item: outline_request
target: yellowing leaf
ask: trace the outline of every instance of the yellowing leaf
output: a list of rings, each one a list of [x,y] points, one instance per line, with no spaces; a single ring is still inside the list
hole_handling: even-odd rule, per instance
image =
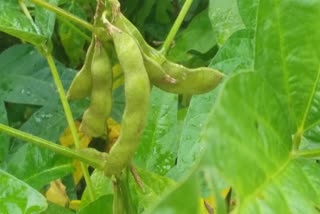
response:
[[[222,197],[225,198],[227,197],[231,190],[231,187],[228,187],[223,190],[221,192]]]
[[[73,164],[75,167],[75,172],[74,170],[73,175],[74,183],[77,184],[78,184],[81,179],[83,175],[80,163],[80,161],[74,161]]]
[[[62,135],[59,140],[60,140],[60,144],[67,147],[72,147],[74,144],[73,136],[72,135],[69,127],[67,127]],[[80,148],[87,148],[91,140],[91,137],[85,135],[81,132],[78,132],[80,143]],[[79,121],[75,121],[75,124],[78,131],[80,124],[80,122]]]
[[[69,203],[69,199],[67,195],[65,190],[66,188],[63,184],[59,178],[58,180],[51,182],[50,181],[50,186],[45,195],[48,201],[50,201],[61,206],[66,207]]]

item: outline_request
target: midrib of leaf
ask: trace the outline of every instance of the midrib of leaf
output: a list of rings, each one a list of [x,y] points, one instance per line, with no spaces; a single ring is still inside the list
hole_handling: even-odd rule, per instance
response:
[[[306,128],[304,127],[305,125],[306,120],[311,108],[313,99],[317,90],[320,78],[320,64],[318,67],[318,71],[316,80],[315,81],[310,95],[309,98],[301,123],[298,129],[300,129],[302,130],[301,134],[303,134],[303,131],[305,131],[310,128],[311,128],[315,125],[317,125],[320,120],[319,118],[315,123]]]
[[[296,118],[292,111],[292,108],[290,108],[291,100],[289,93],[288,76],[288,70],[287,68],[283,50],[284,45],[280,21],[280,13],[279,9],[280,8],[275,5],[275,11],[277,12],[278,28],[280,44],[279,47],[281,55],[281,61],[283,69],[283,75],[285,87],[286,92],[288,101],[289,112],[292,117],[292,115]],[[308,102],[305,108],[304,114],[300,124],[297,124],[297,130],[295,134],[295,137],[300,138],[306,129],[304,127],[309,113],[311,108],[313,99],[315,95],[320,78],[320,67],[319,67],[316,79],[313,86],[312,90],[310,94]],[[317,124],[320,120],[319,120],[314,124]],[[259,10],[260,8],[260,1],[259,3]],[[295,119],[296,123],[299,123],[296,121]]]
[[[286,64],[283,48],[281,47],[284,47],[283,36],[281,29],[280,19],[280,15],[279,6],[275,3],[280,3],[273,0],[270,0],[274,2],[274,6],[277,16],[276,15],[278,27],[279,43],[279,51],[281,56],[281,60],[280,60],[282,65],[281,67],[283,70],[282,74],[285,91],[286,96],[285,96],[287,99],[287,105],[289,113],[291,116],[295,117],[295,115],[290,107],[291,101],[289,94],[289,89],[288,78],[289,80],[288,74],[288,70]],[[260,0],[259,0],[257,4],[258,4],[257,16],[256,20],[255,39],[257,43],[257,37],[259,18],[260,10],[263,10],[260,5],[261,5]],[[256,51],[254,53],[254,57],[256,60]],[[256,46],[258,45],[255,45],[255,50],[256,50]]]

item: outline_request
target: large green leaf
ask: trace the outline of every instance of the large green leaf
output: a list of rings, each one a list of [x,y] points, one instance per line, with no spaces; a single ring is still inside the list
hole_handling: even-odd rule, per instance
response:
[[[39,28],[40,31],[42,35],[44,35],[49,39],[50,39],[54,30],[55,23],[56,19],[56,14],[53,12],[52,12],[45,8],[39,6],[35,6],[35,23]],[[56,6],[58,2],[58,0],[48,0],[47,2],[52,5]]]
[[[24,144],[14,153],[8,157],[2,167],[4,169],[8,172],[23,180],[33,187],[39,190],[45,185],[51,181],[60,178],[73,171],[74,168],[71,161],[48,150],[45,150],[36,146],[28,144]]]
[[[312,159],[308,159],[293,155],[301,139],[306,131],[317,131],[319,124],[319,84],[320,72],[319,68],[320,38],[319,21],[320,15],[320,1],[276,1],[260,1],[258,5],[254,68],[255,72],[238,74],[228,81],[211,114],[208,125],[204,131],[204,142],[211,144],[207,155],[211,157],[209,162],[215,166],[221,177],[225,178],[234,188],[238,202],[234,213],[318,213],[320,205],[320,166]]]
[[[32,74],[39,73],[40,78],[40,74],[44,75],[41,71],[47,65],[46,60],[42,57],[40,55],[36,49],[30,45],[15,45],[2,52],[0,56],[0,68],[1,76],[5,76],[4,74],[8,75],[9,74],[14,75],[12,74],[18,75],[16,74],[24,75],[28,76]],[[1,87],[2,90],[8,90],[6,84],[2,84]]]
[[[142,183],[143,189],[137,184],[133,176],[129,176],[129,182],[131,195],[134,203],[139,213],[149,208],[153,205],[159,200],[163,197],[167,197],[164,195],[171,189],[175,188],[176,184],[174,181],[166,177],[138,168],[135,169]]]
[[[4,93],[3,100],[14,103],[21,103],[35,105],[44,105],[53,101],[50,97],[50,94],[55,94],[54,88],[46,82],[42,80],[37,79],[37,78],[19,74],[2,74],[3,76],[0,81],[2,85],[6,85],[7,89],[1,92]],[[39,90],[39,88],[42,89],[43,90]]]
[[[105,176],[103,171],[95,169],[93,173],[91,174],[90,178],[93,185],[92,184],[93,189],[93,193],[95,197],[96,198],[100,198],[100,197],[112,194],[113,192],[112,180],[108,177]],[[81,199],[81,208],[83,208],[89,206],[90,203],[94,203],[95,202],[91,201],[89,194],[88,189],[86,188],[83,193]]]
[[[204,132],[204,141],[210,144],[209,154],[212,162],[221,174],[235,189],[239,205],[236,210],[240,213],[265,213],[269,211],[275,213],[299,213],[303,212],[310,213],[315,213],[316,207],[320,205],[320,183],[318,179],[320,175],[320,167],[314,161],[295,157],[291,154],[293,128],[289,113],[286,109],[283,101],[279,99],[275,90],[262,78],[260,73],[242,73],[230,79],[226,85],[213,111],[208,124]]]
[[[193,96],[190,103],[187,114],[185,118],[180,139],[177,162],[175,166],[169,171],[168,176],[172,177],[177,180],[182,178],[184,175],[188,174],[190,170],[199,160],[201,156],[202,151],[205,145],[204,143],[200,141],[200,134],[203,127],[214,102],[216,98],[218,89],[211,92],[201,95]]]
[[[153,87],[151,95],[151,101],[148,116],[148,121],[137,152],[134,158],[134,163],[138,166],[164,176],[175,164],[178,146],[177,125],[177,109],[178,105],[177,101],[178,99],[177,95],[166,93],[155,87]]]
[[[257,9],[259,1],[257,0],[238,0],[237,3],[238,1],[239,12],[243,21],[247,28],[254,29],[255,29],[256,25]]]
[[[49,202],[48,204],[48,208],[43,212],[41,213],[44,214],[75,214],[75,211],[73,211],[69,209],[63,207],[56,204],[52,203]]]
[[[239,14],[237,0],[210,0],[209,9],[209,18],[210,18],[217,41],[217,42],[220,46],[224,44],[227,39],[232,35],[232,33],[236,31],[244,28],[244,25]]]
[[[320,72],[319,66],[320,50],[320,25],[319,21],[320,15],[320,1],[297,1],[261,1],[258,7],[257,30],[256,35],[255,66],[255,70],[262,73],[265,77],[283,97],[286,102],[295,123],[300,132],[312,131],[312,129],[319,129],[319,124],[320,112],[318,108],[320,100],[319,88]],[[317,133],[319,139],[319,134]]]
[[[200,212],[200,199],[198,195],[199,189],[197,180],[195,176],[190,176],[192,177],[188,179],[183,181],[178,185],[174,188],[172,188],[170,192],[158,201],[158,203],[149,209],[148,209],[146,213],[158,214],[167,213],[173,214],[188,213],[196,214]]]
[[[2,31],[18,38],[26,41],[31,43],[35,45],[39,45],[40,44],[46,40],[45,36],[36,31],[37,28],[34,23],[31,23],[31,22],[23,13],[18,3],[18,1],[11,1],[1,0],[0,3],[0,11],[1,9],[0,18],[0,31]]]
[[[13,176],[1,170],[0,171],[0,207],[1,213],[8,214],[14,213],[17,214],[26,214],[39,213],[47,208],[47,204],[46,200],[43,195],[38,192],[25,183],[19,180]]]
[[[104,195],[100,197],[98,197],[98,199],[90,203],[86,206],[80,209],[78,213],[78,214],[82,214],[101,213],[112,213],[112,209],[113,197],[112,195]]]

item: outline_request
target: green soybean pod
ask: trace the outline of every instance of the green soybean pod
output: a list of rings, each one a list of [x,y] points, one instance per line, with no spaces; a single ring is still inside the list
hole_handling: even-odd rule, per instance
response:
[[[124,15],[120,13],[115,19],[114,21],[114,25],[123,31],[127,32],[130,35],[135,39],[139,46],[144,57],[144,55],[145,55],[149,57],[153,60],[157,62],[158,64],[162,64],[166,59],[164,55],[157,50],[152,47],[145,41],[143,37],[139,31]]]
[[[161,82],[157,86],[162,89],[169,92],[173,93],[182,94],[195,95],[205,93],[210,91],[216,87],[221,81],[224,76],[224,74],[214,69],[207,67],[203,67],[195,68],[191,69],[175,63],[171,62],[167,60],[160,66],[165,70],[168,75],[176,80],[176,83],[172,84]]]
[[[129,34],[114,27],[108,22],[108,28],[112,38],[113,38],[115,48],[119,61],[124,73],[125,106],[124,113],[122,118],[120,135],[113,147],[111,149],[106,161],[105,175],[109,176],[120,173],[125,167],[129,165],[137,148],[146,123],[148,107],[149,106],[150,88],[149,79],[145,67],[144,67],[142,55],[138,46],[134,39]]]
[[[79,72],[77,73],[70,86],[68,90],[67,95],[68,100],[72,100],[81,99],[86,97],[90,95],[91,91],[92,84],[91,73],[91,65],[94,49],[94,39],[92,39],[86,54],[85,60],[83,65]]]
[[[216,87],[222,79],[224,75],[218,71],[210,68],[204,67],[193,69],[187,68],[178,64],[171,62],[165,58],[165,56],[155,49],[146,43],[143,37],[138,30],[126,17],[121,14],[115,19],[115,25],[122,30],[127,32],[133,37],[134,37],[140,48],[143,56],[145,66],[152,84],[165,91],[172,93],[193,95],[200,94],[208,92]]]
[[[144,63],[146,69],[150,80],[152,84],[156,86],[161,88],[163,86],[167,84],[174,84],[178,81],[176,79],[167,74],[159,64],[154,60],[150,57],[146,55],[143,55],[143,59]],[[166,89],[164,88],[163,88],[164,90]]]
[[[106,121],[111,111],[112,105],[112,70],[110,60],[108,54],[105,49],[99,41],[96,41],[91,67],[92,85],[90,100],[90,104],[88,108],[85,112],[83,116],[82,122],[80,126],[80,130],[86,134],[90,136],[97,137],[103,135],[106,129]]]
[[[149,45],[144,39],[137,28],[122,14],[119,14],[115,20],[115,26],[119,27],[122,30],[126,32],[134,38],[138,44],[139,47],[142,53],[143,58],[146,69],[151,82],[157,86],[159,82],[160,83],[174,83],[177,81],[169,75],[164,71],[160,65],[162,63],[167,59],[158,51]]]
[[[208,92],[216,87],[220,82],[224,75],[218,71],[210,68],[204,67],[197,68],[193,69],[187,68],[181,65],[173,63],[167,60],[161,65],[157,64],[154,60],[144,55],[144,63],[148,73],[151,83],[157,87],[167,92],[180,94],[184,94],[193,95],[200,94]]]

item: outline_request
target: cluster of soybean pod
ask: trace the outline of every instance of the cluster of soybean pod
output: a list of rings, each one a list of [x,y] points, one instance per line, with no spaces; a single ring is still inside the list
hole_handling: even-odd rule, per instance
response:
[[[216,70],[205,67],[190,69],[175,63],[171,62],[159,51],[148,45],[136,27],[119,11],[112,14],[112,19],[107,12],[103,12],[99,17],[96,13],[94,26],[104,27],[105,36],[94,36],[88,49],[83,67],[77,74],[72,82],[67,94],[69,100],[80,99],[90,96],[90,105],[84,113],[81,124],[80,130],[87,135],[94,137],[102,136],[106,130],[107,120],[110,114],[112,107],[112,60],[109,59],[114,53],[120,64],[124,74],[125,108],[121,123],[120,136],[109,152],[105,157],[105,166],[104,171],[106,176],[119,175],[124,168],[129,165],[137,148],[146,123],[151,87],[155,86],[165,91],[172,93],[192,95],[205,93],[215,88],[222,79],[223,74]]]

